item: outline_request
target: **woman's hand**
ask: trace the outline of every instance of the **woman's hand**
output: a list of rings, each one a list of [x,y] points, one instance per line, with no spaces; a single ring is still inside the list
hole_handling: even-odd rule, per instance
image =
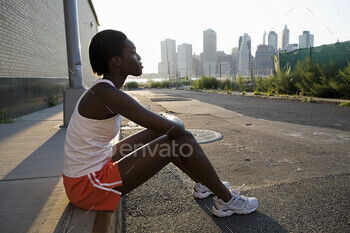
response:
[[[174,115],[162,112],[158,114],[165,118],[169,120],[182,126],[184,130],[185,128],[185,127],[181,119],[177,117]]]

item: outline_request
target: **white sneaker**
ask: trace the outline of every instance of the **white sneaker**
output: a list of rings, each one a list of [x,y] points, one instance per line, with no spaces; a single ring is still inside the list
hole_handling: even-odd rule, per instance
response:
[[[238,193],[235,192],[233,188],[230,188],[231,196],[232,194],[232,198],[229,202],[224,202],[223,200],[216,197],[214,197],[214,205],[212,208],[212,212],[215,216],[220,217],[225,217],[230,216],[233,214],[248,214],[253,212],[257,209],[259,205],[258,200],[254,197],[250,197],[250,198],[243,196]]]
[[[213,194],[215,194],[205,186],[200,183],[194,183],[194,186],[193,195],[195,198],[202,199],[207,197]],[[229,182],[223,181],[222,182],[225,186],[225,187],[229,189],[230,185]]]

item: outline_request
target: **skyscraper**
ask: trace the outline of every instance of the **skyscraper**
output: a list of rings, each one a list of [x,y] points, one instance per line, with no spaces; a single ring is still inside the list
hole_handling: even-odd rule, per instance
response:
[[[280,39],[279,48],[283,50],[287,48],[286,47],[289,43],[289,30],[285,24],[284,30],[283,28],[283,32],[282,30],[280,34]]]
[[[226,55],[224,51],[218,51],[217,54],[217,62],[218,66],[217,71],[217,76],[221,77],[224,76],[232,74],[233,72],[231,68],[233,64],[233,59],[232,55],[227,54]]]
[[[177,65],[178,63],[178,73],[180,76],[181,77],[192,76],[194,73],[193,68],[192,49],[192,45],[190,44],[184,43],[182,44],[177,46],[178,56],[177,55],[178,60]]]
[[[216,74],[217,46],[217,39],[216,32],[211,29],[207,29],[209,30],[203,31],[203,71],[204,75],[208,75],[211,76]]]
[[[267,76],[271,74],[273,69],[273,62],[272,57],[273,53],[273,49],[271,46],[265,45],[259,45],[257,48],[255,58],[255,71],[257,75],[263,76]]]
[[[232,47],[231,54],[233,58],[232,63],[232,67],[233,65],[232,73],[235,77],[236,76],[238,72],[239,60],[239,49],[238,47],[234,47],[233,49]]]
[[[244,35],[239,37],[239,72],[244,76],[248,76],[250,73],[251,65],[252,61],[251,54],[251,40],[250,36],[246,33],[244,33]]]
[[[270,31],[268,34],[268,45],[271,46],[272,46],[274,54],[277,50],[278,36],[274,31]]]
[[[314,45],[314,36],[312,33],[311,35],[309,31],[303,31],[303,34],[299,36],[299,48],[308,48],[309,46],[313,47]]]
[[[177,62],[176,45],[176,41],[171,39],[167,39],[163,41],[161,41],[161,61],[158,65],[158,74],[162,75],[164,77],[169,76],[174,77],[176,76],[177,68]]]
[[[265,29],[263,36],[262,44],[265,45],[266,45],[266,38],[267,36],[266,31]]]
[[[202,66],[200,66],[200,55],[196,55],[195,53],[192,57],[193,74],[194,77],[196,77],[202,74]]]

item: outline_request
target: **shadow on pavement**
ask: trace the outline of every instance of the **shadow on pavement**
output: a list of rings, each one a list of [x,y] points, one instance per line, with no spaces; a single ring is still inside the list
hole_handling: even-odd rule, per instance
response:
[[[250,214],[246,215],[239,215],[235,214],[229,217],[221,218],[215,216],[211,213],[211,209],[213,205],[213,201],[211,197],[203,200],[196,199],[197,203],[200,207],[207,215],[211,217],[213,221],[221,230],[221,232],[241,232],[245,233],[256,232],[287,232],[280,224],[273,219],[266,215],[262,213],[258,210]]]
[[[24,116],[21,117],[13,123],[4,123],[0,124],[0,142],[9,138],[26,130],[30,128],[34,128],[36,126],[44,120],[44,121],[57,114],[62,111],[62,107],[61,105],[49,108]],[[58,123],[62,122],[62,120],[57,120],[57,124]]]
[[[60,180],[63,164],[63,152],[65,132],[66,129],[59,129],[56,133],[4,177],[0,182],[0,209],[2,210],[0,214],[0,221],[1,231],[6,232],[28,232],[29,230],[36,221],[39,214],[43,211],[43,207],[48,204],[47,202],[51,195],[60,195],[52,192],[55,188]]]

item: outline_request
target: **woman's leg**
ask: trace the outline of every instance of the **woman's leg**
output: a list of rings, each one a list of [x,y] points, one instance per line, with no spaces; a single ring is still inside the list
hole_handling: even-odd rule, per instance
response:
[[[143,146],[157,138],[161,136],[162,136],[162,134],[158,132],[150,130],[151,129],[145,129],[130,136],[122,140],[115,145],[114,146],[113,151],[116,151],[115,152],[112,158],[114,162],[119,160],[123,157],[137,149]],[[199,180],[186,169],[183,165],[180,159],[174,159],[172,162],[186,174],[195,182],[199,183]]]
[[[113,151],[115,152],[112,158],[114,160],[112,161],[117,161],[131,152],[140,147],[161,136],[162,134],[158,132],[150,130],[151,129],[145,129],[130,136],[124,139],[123,139],[115,145],[113,147]]]
[[[180,160],[184,168],[212,191],[222,200],[227,201],[231,199],[231,194],[218,177],[213,167],[194,137],[188,132],[185,133],[187,134],[176,139],[172,139],[167,136],[163,136],[140,148],[119,160],[118,165],[121,177],[123,181],[123,186],[115,188],[124,195],[128,193],[146,181],[153,176],[170,162],[174,162],[176,160]],[[166,150],[170,151],[172,153],[165,154]]]

